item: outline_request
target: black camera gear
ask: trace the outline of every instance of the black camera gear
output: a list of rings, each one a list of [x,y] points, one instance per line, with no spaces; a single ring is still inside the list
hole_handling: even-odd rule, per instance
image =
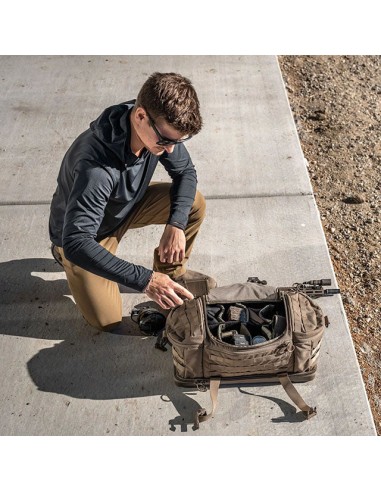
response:
[[[267,323],[271,323],[271,321],[275,313],[275,310],[276,308],[274,304],[268,304],[261,309],[258,314],[262,319],[263,321]]]
[[[138,324],[140,329],[145,335],[152,336],[157,336],[159,332],[163,330],[165,326],[166,321],[166,317],[156,309],[148,307],[144,307],[140,309],[134,307],[131,313],[131,319]]]
[[[229,343],[236,346],[249,346],[250,336],[246,336],[243,334],[238,333],[237,329],[227,330],[228,325],[224,324],[219,324],[217,331],[217,338],[222,341]],[[238,326],[239,330],[241,328]],[[243,326],[245,325],[240,325]]]
[[[263,336],[256,336],[252,338],[252,339],[251,345],[255,345],[269,341]]]
[[[233,345],[238,346],[249,346],[249,342],[245,336],[237,333],[233,337]]]

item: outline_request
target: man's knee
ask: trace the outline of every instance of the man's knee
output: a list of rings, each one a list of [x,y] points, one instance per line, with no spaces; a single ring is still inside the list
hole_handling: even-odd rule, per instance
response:
[[[82,316],[86,323],[97,330],[106,332],[110,332],[119,327],[122,323],[122,312],[121,308],[116,308],[112,310],[102,309],[98,306],[98,308],[94,309],[86,309],[82,306],[78,306],[80,309]]]
[[[115,332],[119,330],[120,330],[122,324],[121,322],[122,320],[119,321],[105,325],[104,325],[98,328],[98,329],[103,331],[106,332]]]
[[[122,320],[110,322],[105,320],[94,319],[90,320],[84,317],[85,321],[91,326],[96,329],[100,331],[108,332],[112,332],[120,328],[121,322]]]

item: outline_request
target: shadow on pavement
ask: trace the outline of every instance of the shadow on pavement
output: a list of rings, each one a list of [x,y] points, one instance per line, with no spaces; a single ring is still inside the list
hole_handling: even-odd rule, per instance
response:
[[[143,337],[136,324],[129,319],[124,319],[129,336],[123,336],[97,331],[86,323],[72,301],[64,273],[54,260],[39,258],[21,259],[0,263],[0,276],[3,280],[1,291],[1,311],[0,334],[11,336],[58,341],[52,346],[40,349],[26,364],[31,378],[40,391],[62,394],[73,398],[97,400],[121,399],[161,395],[163,401],[172,402],[179,415],[169,421],[170,428],[173,432],[178,425],[181,432],[186,432],[189,425],[193,425],[193,414],[201,406],[173,383],[173,367],[170,349],[166,352],[155,349],[155,337]]]
[[[274,397],[270,397],[262,395],[251,393],[253,392],[246,391],[239,387],[239,391],[245,394],[262,398],[272,401],[277,404],[283,413],[283,416],[271,419],[273,423],[281,423],[285,422],[292,423],[298,423],[307,420],[302,411],[297,411],[295,407],[291,404],[281,399]]]

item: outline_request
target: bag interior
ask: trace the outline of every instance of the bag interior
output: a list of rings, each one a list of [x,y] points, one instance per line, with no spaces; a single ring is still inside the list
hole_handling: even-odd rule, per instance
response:
[[[216,338],[222,342],[241,347],[259,345],[279,337],[283,334],[286,329],[286,316],[284,303],[281,301],[259,301],[247,303],[216,303],[207,305],[207,322],[210,335]]]

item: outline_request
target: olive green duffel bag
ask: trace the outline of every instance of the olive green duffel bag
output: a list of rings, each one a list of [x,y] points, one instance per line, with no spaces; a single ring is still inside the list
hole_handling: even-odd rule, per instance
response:
[[[180,386],[195,387],[204,391],[209,385],[212,402],[212,411],[208,414],[205,409],[199,409],[195,419],[195,426],[213,416],[216,408],[218,388],[221,384],[233,385],[245,383],[281,383],[290,398],[308,419],[316,415],[316,408],[307,405],[292,383],[312,380],[315,376],[321,343],[328,319],[312,298],[339,293],[339,289],[323,290],[320,285],[330,285],[330,280],[310,281],[316,284],[295,284],[290,288],[273,288],[255,278],[254,281],[216,288],[208,292],[206,283],[198,282],[186,286],[196,297],[192,300],[186,300],[183,305],[171,309],[167,317],[164,334],[172,346],[175,382]]]

